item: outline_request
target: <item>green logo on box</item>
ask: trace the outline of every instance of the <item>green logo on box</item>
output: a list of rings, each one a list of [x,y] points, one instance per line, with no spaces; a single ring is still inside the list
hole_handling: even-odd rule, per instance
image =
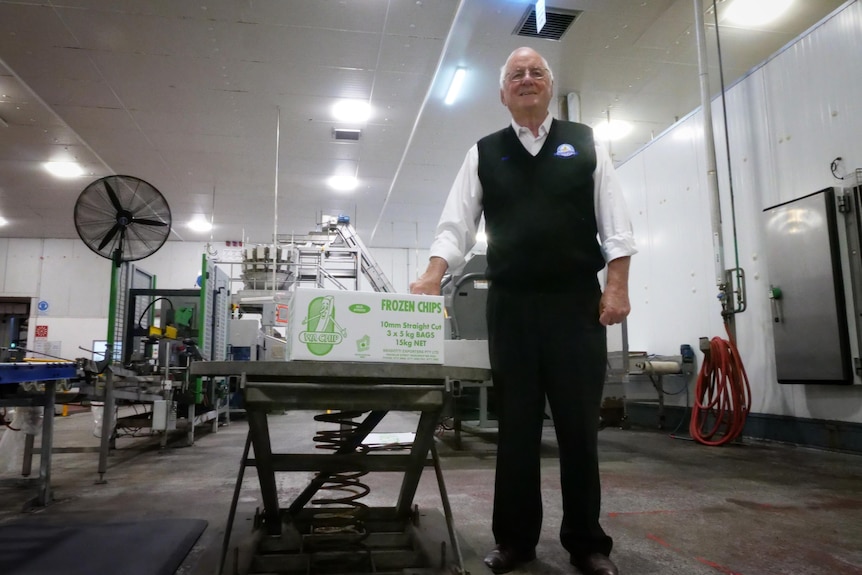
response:
[[[348,308],[352,313],[362,314],[369,313],[371,310],[370,306],[361,303],[357,303],[352,305]]]
[[[299,333],[298,338],[300,342],[305,343],[312,354],[319,356],[328,354],[334,346],[342,342],[346,332],[336,321],[335,317],[334,296],[323,296],[315,298],[309,302],[307,317],[301,322],[309,328]]]
[[[369,351],[370,347],[370,336],[366,335],[356,340],[357,352],[365,352]]]

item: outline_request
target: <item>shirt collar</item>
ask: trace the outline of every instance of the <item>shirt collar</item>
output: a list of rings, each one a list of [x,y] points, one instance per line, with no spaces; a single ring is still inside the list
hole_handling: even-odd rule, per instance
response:
[[[548,133],[554,117],[549,112],[539,128],[539,133],[538,138],[544,138]],[[521,126],[513,119],[511,122],[511,126],[519,137],[527,133],[531,134],[529,128]]]

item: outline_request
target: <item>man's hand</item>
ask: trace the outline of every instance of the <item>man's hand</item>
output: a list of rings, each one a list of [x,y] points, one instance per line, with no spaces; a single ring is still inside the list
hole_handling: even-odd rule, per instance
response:
[[[622,322],[630,312],[630,304],[628,294],[628,280],[630,261],[630,256],[615,259],[608,263],[608,269],[606,287],[602,295],[600,303],[600,323],[605,326],[612,325]]]
[[[440,295],[440,280],[435,278],[427,278],[425,274],[409,285],[411,295],[412,294],[433,295]]]
[[[630,311],[630,304],[627,292],[621,293],[617,290],[606,289],[602,295],[600,306],[600,314],[599,321],[603,326],[613,325],[621,322],[626,318]]]
[[[441,283],[443,276],[448,268],[448,263],[443,258],[437,257],[432,257],[425,272],[415,281],[410,284],[409,288],[411,294],[440,295]]]

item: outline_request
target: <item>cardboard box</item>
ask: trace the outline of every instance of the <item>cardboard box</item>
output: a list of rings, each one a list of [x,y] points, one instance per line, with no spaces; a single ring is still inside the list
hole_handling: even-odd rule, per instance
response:
[[[292,294],[288,308],[289,318],[287,332],[288,360],[349,361],[440,364],[444,363],[443,296],[412,295],[389,293],[297,288]]]

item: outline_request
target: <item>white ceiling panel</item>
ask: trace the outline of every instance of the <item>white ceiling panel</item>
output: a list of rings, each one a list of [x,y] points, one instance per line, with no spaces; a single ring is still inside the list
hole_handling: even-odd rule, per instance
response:
[[[269,241],[273,232],[277,158],[278,228],[303,233],[314,228],[321,213],[347,213],[369,246],[427,248],[447,191],[469,147],[481,136],[508,125],[508,114],[499,101],[499,68],[510,51],[524,44],[542,51],[555,70],[558,101],[571,91],[580,94],[583,121],[593,125],[609,117],[629,120],[636,126],[631,137],[610,147],[619,162],[699,105],[694,20],[690,0],[554,0],[549,7],[584,11],[560,42],[515,36],[513,30],[533,0],[279,0],[178,2],[174,0],[0,0],[0,116],[9,127],[0,127],[0,215],[10,222],[0,229],[0,237],[76,237],[72,212],[77,195],[93,179],[112,173],[126,173],[149,181],[166,196],[174,214],[174,238],[198,241],[208,236],[190,232],[185,221],[198,214],[214,220],[213,240]],[[722,22],[725,1],[718,6],[725,82],[729,84],[842,4],[842,0],[796,0],[794,10],[768,29],[748,30]],[[365,123],[336,122],[331,115],[332,104],[348,97],[370,102],[373,116]],[[57,180],[48,175],[41,162],[60,157],[82,161],[88,175],[72,180]],[[455,106],[441,104],[456,65],[469,69],[463,92]],[[352,194],[330,191],[325,180],[337,171],[358,175],[360,186]],[[720,89],[714,24],[706,28],[711,90]],[[359,142],[336,142],[331,134],[334,127],[362,129]]]

